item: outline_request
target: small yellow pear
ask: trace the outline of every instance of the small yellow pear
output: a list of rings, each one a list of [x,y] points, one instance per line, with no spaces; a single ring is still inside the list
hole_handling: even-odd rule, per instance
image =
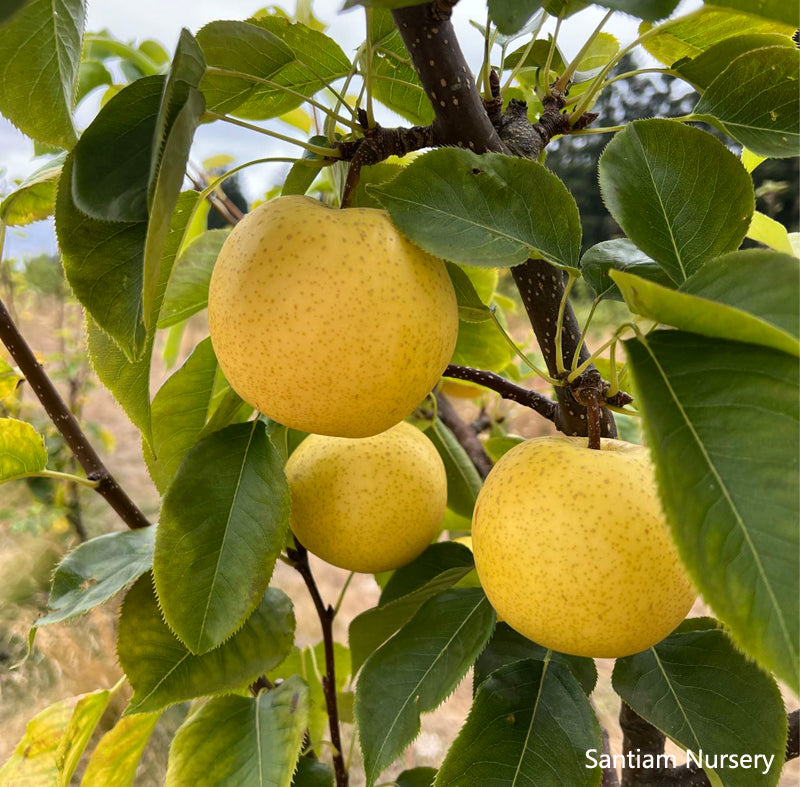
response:
[[[288,459],[286,471],[292,498],[291,527],[300,542],[311,552],[331,564],[351,571],[373,573],[394,569],[407,564],[421,553],[439,533],[447,501],[447,482],[444,464],[434,446],[422,432],[404,421],[389,430],[369,438],[355,439],[309,435]]]
[[[516,446],[500,459],[487,478],[475,505],[472,530],[473,548],[479,578],[492,605],[510,626],[540,645],[569,654],[592,657],[621,657],[645,650],[667,636],[687,615],[697,595],[676,552],[657,494],[648,449],[618,440],[603,439],[601,450],[589,450],[586,438],[557,436],[532,439]]]
[[[443,262],[406,240],[394,227],[385,211],[369,208],[334,210],[308,197],[286,196],[264,203],[239,222],[221,248],[210,283],[208,311],[211,341],[223,372],[234,390],[247,402],[279,423],[299,430],[342,437],[363,437],[378,434],[406,418],[431,390],[451,358],[458,332],[458,312],[454,290]]]

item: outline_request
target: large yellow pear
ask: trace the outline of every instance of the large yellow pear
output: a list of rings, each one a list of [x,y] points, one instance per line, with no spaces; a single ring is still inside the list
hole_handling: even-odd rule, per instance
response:
[[[491,471],[477,499],[473,517],[472,540],[478,576],[493,607],[511,627],[542,646],[570,654],[592,657],[620,657],[643,651],[669,634],[685,617],[697,596],[679,559],[659,501],[648,449],[621,441],[603,438],[601,450],[589,450],[586,438],[558,436],[528,440],[505,454]]]
[[[408,563],[420,554],[438,534],[444,516],[447,497],[447,481],[444,465],[434,446],[422,432],[406,422],[402,422],[387,431],[369,438],[355,439],[309,435],[287,460],[286,471],[292,498],[291,524],[293,532],[307,549],[329,563],[353,571],[374,573],[395,569]]]
[[[209,291],[209,325],[213,347],[228,382],[245,401],[280,423],[299,430],[343,437],[366,437],[383,431],[406,418],[433,388],[452,355],[458,333],[458,314],[454,290],[443,262],[406,240],[392,225],[385,211],[371,208],[331,209],[305,196],[285,196],[263,204],[242,219],[225,241],[214,268]]]

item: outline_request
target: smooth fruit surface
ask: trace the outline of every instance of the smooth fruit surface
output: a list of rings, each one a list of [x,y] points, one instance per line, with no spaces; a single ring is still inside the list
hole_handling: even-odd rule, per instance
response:
[[[377,434],[403,420],[428,395],[452,356],[458,332],[458,315],[455,294],[444,264],[409,242],[395,229],[384,211],[370,208],[333,210],[308,197],[286,196],[262,204],[238,223],[224,244],[214,268],[209,291],[209,327],[214,350],[229,383],[245,401],[282,424],[304,431],[346,437],[362,437]]]
[[[353,571],[374,573],[399,568],[417,557],[438,534],[444,515],[447,496],[447,483],[444,465],[434,446],[423,433],[408,423],[401,422],[390,430],[368,438],[354,439],[309,435],[287,461],[286,472],[292,496],[291,526],[294,533],[307,549],[329,563]]]
[[[590,450],[584,437],[545,437],[525,441],[503,456],[489,474],[477,500],[473,517],[472,538],[477,571],[490,602],[509,625],[538,644],[566,653],[592,657],[620,657],[639,652],[662,640],[685,618],[697,595],[678,557],[657,494],[648,449],[618,440],[602,439],[602,450]]]

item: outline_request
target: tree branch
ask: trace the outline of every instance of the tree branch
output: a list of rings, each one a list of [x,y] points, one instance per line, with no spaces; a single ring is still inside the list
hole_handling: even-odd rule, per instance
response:
[[[451,431],[466,452],[481,477],[485,479],[492,468],[493,464],[473,428],[460,417],[447,397],[440,392],[436,394],[438,416],[441,420]]]
[[[63,438],[90,480],[97,482],[96,490],[109,504],[127,526],[133,529],[146,527],[151,524],[118,483],[97,454],[75,418],[16,326],[4,304],[0,300],[0,338]]]
[[[309,591],[320,621],[323,636],[326,665],[326,673],[322,680],[328,715],[331,740],[334,749],[333,760],[336,787],[348,787],[348,775],[344,759],[341,739],[336,686],[333,623],[336,613],[332,606],[324,604],[310,567],[307,549],[295,538],[296,549],[288,549],[287,553],[295,568],[301,575]]]
[[[692,763],[674,768],[650,768],[624,767],[622,773],[622,787],[710,787],[711,784],[703,769]],[[664,753],[665,737],[660,731],[643,719],[623,702],[621,706],[619,719],[623,734],[623,752],[626,756],[630,753],[635,753],[641,757],[650,753],[654,758]],[[796,710],[788,715],[788,734],[785,755],[787,761],[800,756],[800,744],[798,740],[800,733],[800,711]]]
[[[457,40],[447,12],[443,14],[440,2],[392,10],[392,15],[435,113],[433,128],[437,144],[466,147],[476,152],[520,152],[518,118],[509,121],[513,151],[503,141],[475,87],[471,73]],[[511,269],[516,284],[551,375],[557,375],[555,360],[555,331],[564,285],[562,273],[543,260],[532,259]],[[586,409],[577,402],[567,386],[557,387],[556,394],[559,404],[556,425],[564,434],[587,435]],[[568,303],[565,308],[562,342],[564,360],[568,369],[575,353],[579,352],[582,361],[589,357],[585,347],[579,344],[581,331],[572,308]],[[560,111],[557,96],[549,106],[548,118],[535,133],[540,137],[541,150],[551,134],[558,131],[553,114]],[[614,437],[616,432],[613,416],[604,407],[601,426],[603,436]],[[503,126],[495,108],[493,115],[497,124]]]
[[[504,398],[521,404],[534,410],[548,420],[555,423],[557,406],[556,402],[537,392],[519,386],[492,372],[456,365],[450,364],[441,375],[444,377],[472,382],[493,390]]]

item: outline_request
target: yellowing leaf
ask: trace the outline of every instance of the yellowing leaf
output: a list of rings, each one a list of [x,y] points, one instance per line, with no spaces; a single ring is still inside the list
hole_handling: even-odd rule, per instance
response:
[[[40,472],[45,468],[47,460],[47,454],[42,436],[29,424],[12,418],[0,418],[0,483],[16,477],[28,475]]]

